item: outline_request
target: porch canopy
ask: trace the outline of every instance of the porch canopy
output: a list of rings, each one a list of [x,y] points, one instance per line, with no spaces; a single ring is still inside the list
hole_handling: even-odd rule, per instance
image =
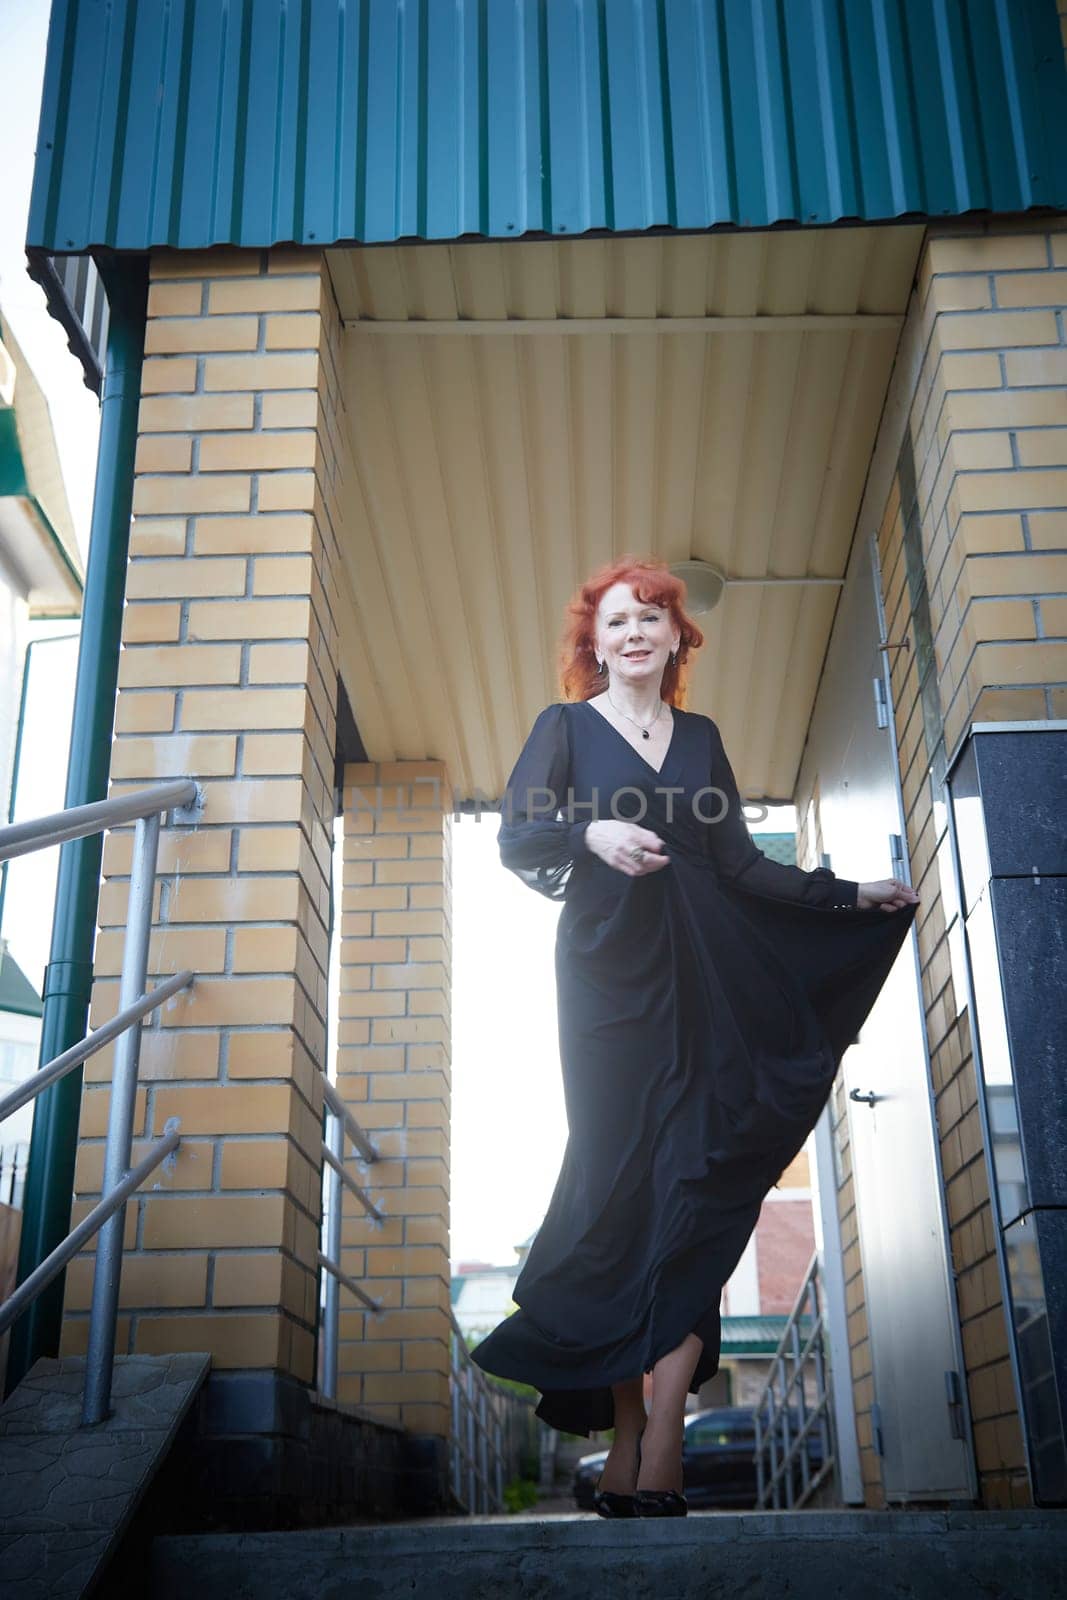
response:
[[[1060,134],[1067,79],[1054,0],[848,0],[524,0],[249,0],[229,6],[57,0],[53,12],[28,246],[40,272],[47,256],[293,243],[326,248],[345,335],[344,389],[352,468],[344,483],[345,562],[362,629],[345,653],[345,684],[368,757],[445,759],[459,798],[496,795],[536,710],[555,695],[555,648],[565,600],[590,569],[624,549],[713,562],[729,580],[717,610],[698,619],[706,633],[689,704],[719,719],[745,793],[790,799],[927,218],[1067,207],[1067,145]]]
[[[1065,69],[1055,0],[788,0],[510,0],[241,0],[227,6],[135,0],[54,0],[28,245],[54,253],[238,244],[246,246],[519,236],[884,221],[1067,204],[1067,148],[1062,137]]]

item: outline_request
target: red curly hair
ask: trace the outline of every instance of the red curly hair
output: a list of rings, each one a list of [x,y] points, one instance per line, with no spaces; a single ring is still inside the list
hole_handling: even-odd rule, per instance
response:
[[[588,700],[605,686],[605,675],[598,673],[594,646],[597,608],[605,592],[618,582],[627,583],[640,603],[666,607],[680,632],[676,663],[667,662],[661,682],[661,696],[670,704],[684,710],[687,698],[687,661],[689,653],[704,644],[704,635],[684,610],[686,587],[662,559],[626,554],[601,567],[583,583],[566,607],[567,620],[559,649],[559,683],[564,700]]]

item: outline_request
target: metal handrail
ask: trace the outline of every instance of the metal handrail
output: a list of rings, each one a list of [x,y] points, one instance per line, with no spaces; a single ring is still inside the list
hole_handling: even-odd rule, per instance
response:
[[[816,1491],[837,1469],[835,1430],[831,1393],[827,1377],[827,1322],[817,1250],[813,1255],[778,1344],[767,1379],[754,1407],[757,1507],[794,1510],[808,1503]],[[823,1456],[817,1471],[813,1472],[808,1443],[817,1428]],[[805,1381],[814,1367],[814,1396],[809,1404]],[[795,1390],[798,1427],[791,1427],[791,1392]],[[801,1482],[799,1494],[794,1487],[798,1465]],[[802,1325],[807,1318],[806,1337],[802,1337]]]
[[[338,1265],[320,1250],[317,1256],[318,1264],[346,1288],[370,1310],[379,1311],[383,1309],[381,1302],[376,1301],[363,1290],[350,1275],[346,1274]],[[327,1397],[335,1398],[331,1392]]]
[[[344,1287],[370,1310],[380,1314],[384,1305],[364,1291],[341,1267],[342,1235],[341,1188],[346,1187],[377,1222],[384,1223],[384,1214],[345,1168],[344,1140],[346,1134],[366,1162],[373,1162],[381,1159],[380,1152],[354,1117],[333,1084],[324,1075],[323,1086],[326,1109],[326,1134],[321,1146],[323,1169],[324,1248],[318,1252],[318,1263],[326,1274],[322,1312],[322,1366],[320,1392],[328,1399],[336,1398],[338,1381],[340,1287]]]
[[[0,1101],[1,1120],[74,1069],[105,1044],[116,1040],[100,1201],[0,1307],[0,1333],[7,1329],[91,1238],[98,1233],[90,1317],[82,1423],[89,1426],[105,1420],[110,1411],[126,1203],[147,1177],[179,1147],[179,1119],[168,1120],[163,1134],[137,1166],[131,1166],[142,1018],[195,981],[192,972],[182,971],[146,992],[149,943],[162,813],[203,799],[197,783],[183,778],[32,821],[0,828],[0,861],[131,822],[136,824],[130,876],[127,928],[120,983],[119,1010],[115,1017],[39,1070],[33,1078]]]
[[[349,1137],[365,1161],[372,1162],[380,1159],[380,1153],[352,1114],[333,1084],[329,1080],[324,1078],[323,1082],[325,1102],[332,1115],[341,1122]]]
[[[504,1482],[517,1473],[522,1445],[530,1446],[530,1435],[535,1427],[532,1401],[500,1386],[472,1361],[462,1328],[450,1306],[450,1371],[451,1419],[449,1459],[451,1492],[469,1516],[505,1511]],[[524,1441],[516,1436],[520,1429],[528,1435]]]
[[[338,1176],[341,1182],[375,1220],[384,1221],[383,1214],[370,1198],[366,1191],[353,1179],[344,1166],[342,1161],[329,1147],[324,1140],[321,1147],[321,1152],[324,1160]]]
[[[193,983],[193,972],[185,970],[162,982],[131,1005],[118,1012],[115,1017],[92,1032],[82,1041],[37,1070],[35,1074],[0,1100],[0,1123],[117,1037],[129,1027],[157,1008],[170,997]]]
[[[152,1146],[147,1156],[123,1178],[120,1184],[97,1204],[54,1251],[22,1282],[0,1309],[0,1337],[28,1306],[48,1285],[98,1230],[145,1180],[180,1144],[180,1133],[174,1128]]]
[[[471,1514],[505,1511],[504,1486],[506,1469],[515,1470],[521,1442],[516,1437],[520,1420],[528,1432],[533,1414],[532,1403],[497,1385],[470,1360],[463,1334],[453,1311],[449,1307],[451,1424],[449,1460],[452,1495]],[[340,1292],[342,1287],[374,1314],[386,1308],[341,1269],[342,1229],[341,1187],[348,1189],[377,1223],[384,1223],[387,1217],[345,1168],[345,1135],[366,1162],[378,1161],[382,1157],[333,1084],[324,1078],[325,1137],[322,1143],[324,1238],[316,1259],[325,1276],[321,1325],[322,1341],[320,1392],[328,1399],[336,1398],[338,1384]]]
[[[6,825],[0,829],[0,862],[135,821],[181,806],[195,804],[202,793],[193,779],[173,780],[24,822]]]

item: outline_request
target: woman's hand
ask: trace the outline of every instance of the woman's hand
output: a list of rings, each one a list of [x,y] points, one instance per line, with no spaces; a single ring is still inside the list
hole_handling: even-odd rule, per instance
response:
[[[670,859],[664,851],[663,841],[657,834],[634,823],[606,819],[591,822],[584,835],[586,846],[609,866],[630,876],[641,876],[661,869],[669,864]],[[632,854],[638,850],[644,852],[639,856]]]
[[[915,890],[901,880],[895,878],[859,883],[857,909],[868,909],[878,906],[887,912],[900,909],[909,904],[918,902],[920,897]]]

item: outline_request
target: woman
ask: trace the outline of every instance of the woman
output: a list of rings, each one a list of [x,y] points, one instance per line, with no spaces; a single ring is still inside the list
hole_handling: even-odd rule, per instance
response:
[[[802,1146],[828,1097],[841,1057],[869,1012],[913,920],[919,896],[897,878],[857,884],[821,866],[809,872],[765,858],[748,833],[734,777],[714,720],[684,709],[686,660],[704,638],[683,609],[685,587],[662,562],[626,557],[597,573],[570,604],[561,675],[565,698],[541,710],[508,781],[498,838],[502,863],[537,891],[562,903],[555,942],[559,1035],[568,1136],[556,1187],[512,1293],[518,1308],[472,1350],[472,1359],[489,1372],[527,1382],[543,1392],[535,1414],[560,1430],[584,1434],[615,1426],[595,1505],[602,1515],[685,1514],[681,1452],[685,1400],[719,1369],[720,1296],[757,1221],[763,1198]],[[651,1410],[646,1420],[642,1374],[653,1373]]]

